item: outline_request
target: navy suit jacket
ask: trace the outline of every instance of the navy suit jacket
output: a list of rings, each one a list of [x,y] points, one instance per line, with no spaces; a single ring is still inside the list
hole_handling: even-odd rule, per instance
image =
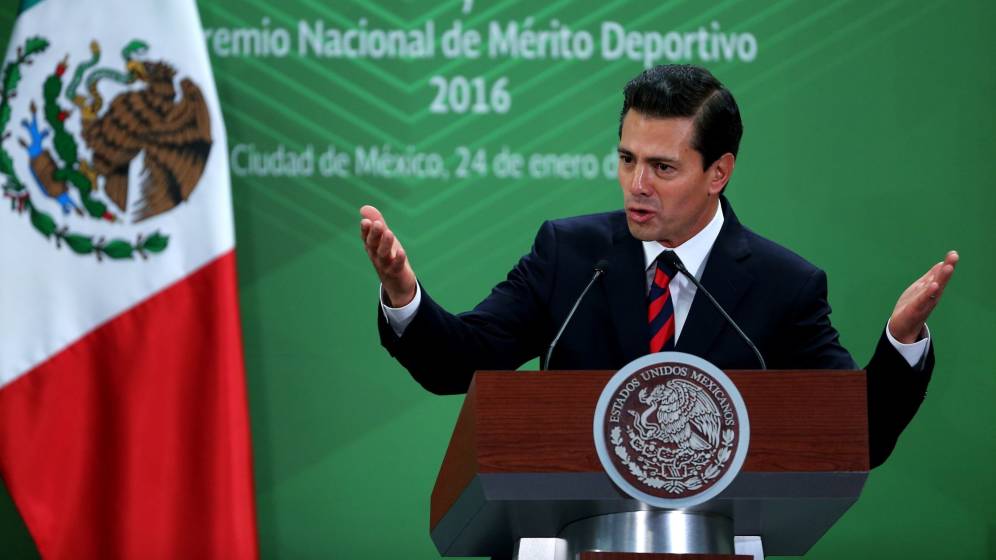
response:
[[[423,287],[422,304],[401,338],[397,337],[378,309],[381,342],[427,390],[440,394],[465,393],[475,370],[515,369],[544,352],[592,274],[594,264],[603,258],[609,262],[607,272],[588,293],[555,349],[549,365],[550,369],[617,369],[649,351],[644,253],[642,243],[630,234],[623,211],[544,222],[532,249],[488,296],[470,312],[453,316],[436,303]],[[859,369],[830,323],[826,273],[797,255],[742,226],[725,198],[721,197],[725,221],[708,258],[701,282],[760,349],[770,369]],[[933,348],[923,362],[912,369],[885,338],[884,331],[868,367],[870,458],[874,467],[884,461],[923,400],[933,365]],[[700,356],[724,369],[759,369],[756,357],[704,296],[696,293],[675,350]]]

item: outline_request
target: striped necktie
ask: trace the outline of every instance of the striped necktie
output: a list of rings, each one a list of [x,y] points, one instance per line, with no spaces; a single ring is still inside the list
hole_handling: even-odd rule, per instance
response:
[[[648,315],[650,342],[649,349],[651,353],[674,350],[675,345],[675,338],[674,309],[669,287],[669,283],[676,271],[672,264],[665,259],[658,257],[654,277],[651,283],[648,299]]]

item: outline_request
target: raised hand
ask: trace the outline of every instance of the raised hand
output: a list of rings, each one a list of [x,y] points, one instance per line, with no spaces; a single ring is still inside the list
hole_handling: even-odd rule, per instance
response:
[[[915,342],[920,339],[927,318],[938,304],[948,282],[952,276],[959,257],[957,251],[949,251],[943,261],[936,264],[925,274],[906,289],[899,298],[889,321],[889,329],[892,335],[899,341],[907,344]]]
[[[381,281],[386,299],[385,303],[392,307],[402,307],[414,299],[417,284],[415,275],[410,265],[406,254],[401,244],[387,225],[381,213],[373,206],[365,205],[359,210],[362,217],[360,224],[360,231],[366,251]]]

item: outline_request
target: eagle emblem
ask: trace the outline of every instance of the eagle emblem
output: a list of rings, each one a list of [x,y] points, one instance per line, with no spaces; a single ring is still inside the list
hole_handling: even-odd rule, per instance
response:
[[[212,148],[211,113],[200,88],[192,79],[180,76],[172,63],[148,57],[149,45],[136,39],[123,46],[118,62],[102,66],[102,50],[98,41],[91,42],[88,56],[73,67],[68,54],[56,62],[42,82],[40,98],[32,98],[18,120],[11,111],[18,86],[26,72],[49,47],[49,40],[34,36],[17,49],[15,58],[4,63],[0,96],[0,172],[4,177],[3,194],[16,214],[27,215],[34,230],[77,254],[120,260],[160,253],[168,246],[169,236],[155,229],[131,237],[107,235],[112,229],[95,230],[89,223],[142,225],[188,201],[200,182]],[[27,174],[14,162],[27,159]]]
[[[672,379],[655,387],[648,394],[647,389],[642,389],[638,396],[639,402],[650,406],[640,414],[633,410],[626,411],[634,417],[632,425],[642,440],[655,440],[678,451],[687,450],[694,453],[714,449],[720,442],[720,415],[716,404],[710,400],[702,388],[692,383],[679,379]]]
[[[731,429],[722,430],[719,409],[702,387],[682,379],[669,379],[663,383],[638,391],[638,402],[648,406],[643,410],[632,408],[625,410],[633,419],[628,426],[620,427],[612,438],[622,444],[622,433],[626,434],[629,446],[640,455],[635,459],[644,482],[653,487],[659,487],[671,493],[699,489],[703,483],[716,477],[729,458],[734,435]],[[617,451],[625,461],[632,462],[624,448]]]
[[[745,456],[749,432],[745,407],[734,385],[719,369],[698,357],[675,352],[664,352],[639,358],[619,371],[607,385],[600,398],[595,417],[595,441],[600,460],[614,482],[634,497],[660,507],[685,507],[703,502],[719,493],[735,476]]]

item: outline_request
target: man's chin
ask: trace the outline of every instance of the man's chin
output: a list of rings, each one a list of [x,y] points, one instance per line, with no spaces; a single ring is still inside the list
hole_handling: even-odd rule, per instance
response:
[[[627,218],[628,229],[633,237],[641,241],[653,241],[657,240],[657,230],[649,224],[643,224],[637,223]]]

